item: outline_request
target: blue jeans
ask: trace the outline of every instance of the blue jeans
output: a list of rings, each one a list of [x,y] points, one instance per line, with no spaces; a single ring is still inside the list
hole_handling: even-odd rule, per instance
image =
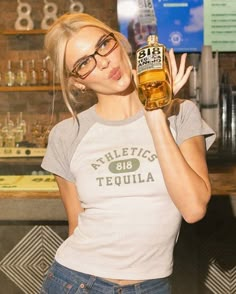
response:
[[[41,290],[40,294],[170,294],[171,292],[170,278],[165,278],[148,280],[143,282],[132,285],[120,286],[119,285],[91,275],[81,273],[67,268],[63,266],[56,262],[55,261],[49,269]]]

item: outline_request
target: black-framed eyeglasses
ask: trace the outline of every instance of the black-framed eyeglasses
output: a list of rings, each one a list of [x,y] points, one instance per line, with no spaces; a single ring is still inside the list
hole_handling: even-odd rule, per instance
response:
[[[103,57],[108,56],[112,51],[118,47],[118,43],[113,33],[110,33],[102,39],[98,47],[94,53],[86,57],[79,59],[73,68],[69,75],[74,77],[78,77],[81,79],[85,79],[95,68],[97,64],[97,61],[95,57],[96,54]]]

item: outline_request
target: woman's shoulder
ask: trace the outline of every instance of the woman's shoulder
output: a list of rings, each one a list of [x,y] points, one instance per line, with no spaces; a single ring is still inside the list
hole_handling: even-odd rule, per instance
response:
[[[72,133],[77,130],[78,132],[78,128],[79,126],[77,121],[76,118],[71,117],[69,118],[63,119],[63,120],[54,125],[50,132],[50,137],[55,137],[59,138],[61,137],[66,138],[67,136],[71,136]]]
[[[73,129],[77,130],[80,126],[81,122],[85,120],[88,120],[92,111],[92,107],[88,109],[81,112],[74,117],[71,116],[71,117],[64,119],[53,126],[52,130],[56,130],[65,131],[68,129],[69,129],[72,131]]]
[[[92,107],[88,109],[81,112],[74,117],[70,117],[63,120],[54,125],[50,133],[50,137],[56,138],[58,139],[62,138],[64,142],[66,140],[70,141],[74,139],[73,138],[77,137],[81,130],[87,129],[89,125],[91,125],[93,111]]]

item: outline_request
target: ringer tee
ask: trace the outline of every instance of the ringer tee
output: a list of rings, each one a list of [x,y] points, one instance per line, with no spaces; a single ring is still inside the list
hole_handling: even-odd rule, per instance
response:
[[[94,105],[87,110],[79,114],[79,126],[75,119],[70,118],[58,123],[51,131],[47,149],[42,165],[44,169],[69,181],[75,183],[82,206],[86,210],[79,215],[78,226],[70,237],[66,239],[58,249],[55,258],[57,262],[70,269],[104,278],[136,280],[141,280],[167,277],[172,273],[173,263],[173,251],[179,232],[182,217],[168,194],[155,150],[151,134],[142,111],[127,119],[119,121],[107,121],[97,116]],[[169,117],[170,129],[177,145],[194,136],[204,135],[207,149],[214,142],[215,136],[214,132],[202,119],[198,108],[190,100],[185,100],[180,106],[179,114]]]

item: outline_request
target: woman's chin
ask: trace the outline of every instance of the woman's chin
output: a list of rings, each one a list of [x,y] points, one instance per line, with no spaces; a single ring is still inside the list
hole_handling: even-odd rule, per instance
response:
[[[117,85],[119,89],[120,92],[125,92],[129,90],[129,88],[130,90],[133,83],[132,82],[132,78],[129,77],[131,76],[124,76],[122,77],[120,78],[122,79],[117,80]]]

